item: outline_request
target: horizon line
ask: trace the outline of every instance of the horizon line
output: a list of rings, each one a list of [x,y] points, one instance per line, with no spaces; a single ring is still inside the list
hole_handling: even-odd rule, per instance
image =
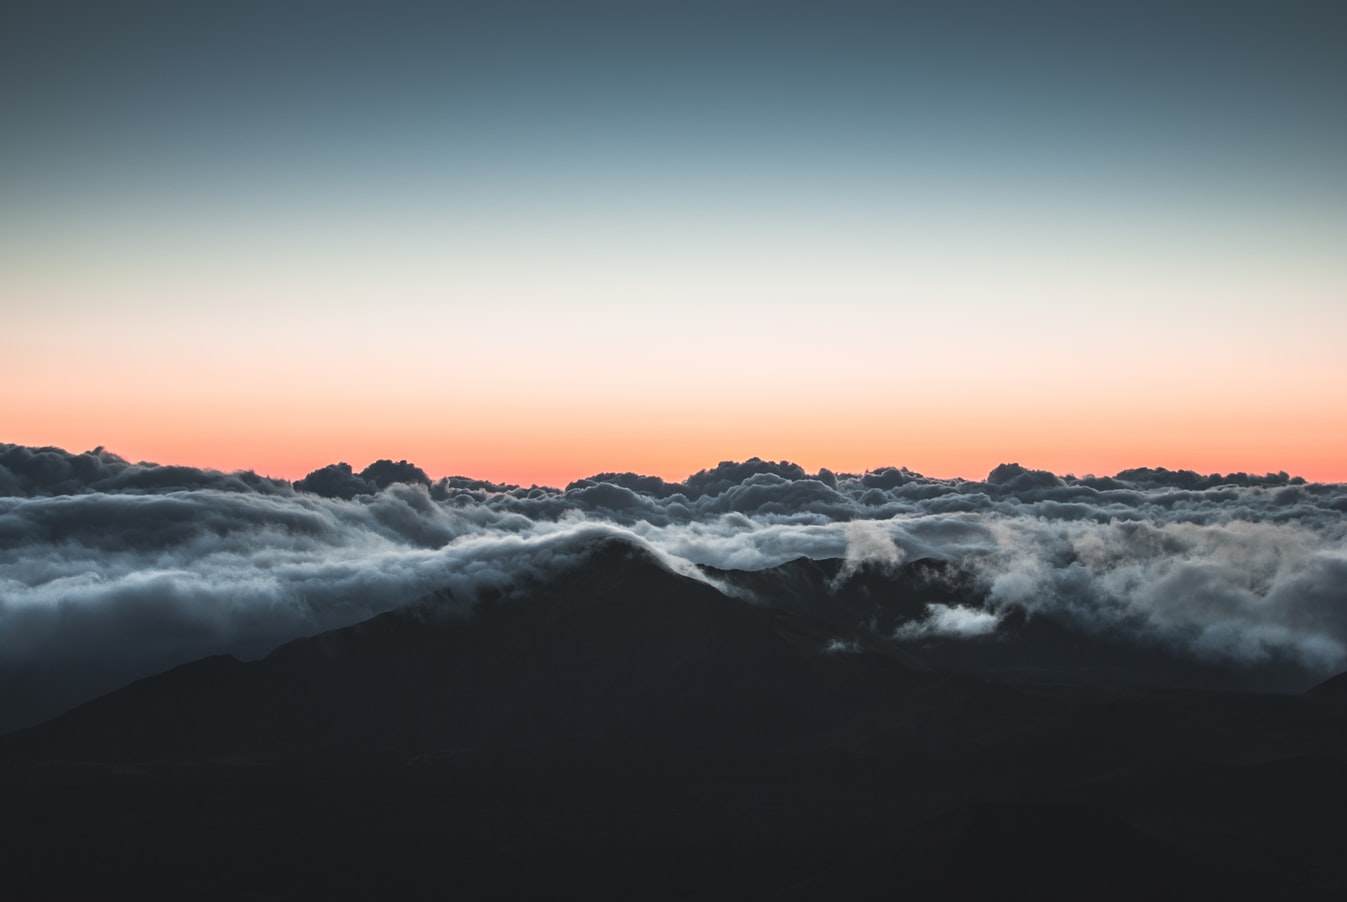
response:
[[[1189,474],[1205,479],[1235,479],[1239,477],[1276,480],[1288,484],[1343,485],[1347,480],[1317,479],[1284,470],[1259,472],[1252,470],[1209,470],[1148,464],[1125,467],[1114,472],[1061,472],[1048,468],[1025,465],[1016,460],[1003,460],[981,476],[956,475],[952,476],[933,475],[898,464],[882,464],[864,469],[820,467],[811,469],[788,458],[777,459],[755,455],[744,458],[725,458],[678,478],[634,469],[604,469],[587,473],[556,484],[550,482],[501,480],[462,471],[433,475],[409,458],[377,457],[358,469],[346,460],[336,460],[311,469],[299,476],[275,475],[255,467],[227,467],[131,458],[101,444],[76,453],[56,444],[32,445],[19,442],[0,441],[0,448],[21,448],[34,452],[54,452],[73,457],[88,455],[114,458],[129,465],[158,468],[182,468],[222,474],[251,474],[260,478],[294,485],[329,468],[345,467],[357,476],[380,464],[412,466],[431,483],[458,478],[490,483],[506,488],[550,488],[562,490],[576,483],[604,476],[633,476],[658,479],[668,485],[679,485],[702,473],[712,472],[723,467],[756,464],[798,468],[806,478],[818,478],[827,474],[837,478],[862,478],[866,475],[888,471],[903,472],[915,478],[940,482],[986,483],[1002,468],[1031,473],[1045,473],[1060,479],[1076,480],[1118,478],[1135,471],[1180,475]]]

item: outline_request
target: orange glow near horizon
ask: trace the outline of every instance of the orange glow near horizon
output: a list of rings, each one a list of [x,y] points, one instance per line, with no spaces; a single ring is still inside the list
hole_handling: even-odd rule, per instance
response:
[[[1347,273],[1339,254],[1251,255],[1241,234],[1177,270],[1161,246],[1123,244],[1131,281],[1102,280],[1112,257],[1071,237],[1063,219],[1059,247],[998,245],[999,234],[969,234],[968,243],[1000,249],[979,268],[959,255],[966,241],[878,234],[852,247],[827,234],[781,237],[781,249],[747,262],[697,246],[632,257],[611,272],[604,263],[624,247],[621,236],[599,235],[592,245],[509,247],[539,267],[511,267],[511,255],[453,258],[437,270],[421,258],[352,254],[349,274],[325,257],[297,257],[272,274],[268,260],[208,279],[213,252],[175,263],[130,255],[115,266],[38,264],[13,251],[16,268],[0,267],[0,296],[10,314],[0,335],[0,441],[86,450],[99,444],[129,459],[258,472],[291,480],[337,460],[359,468],[378,458],[408,459],[435,477],[458,474],[510,483],[559,485],[604,471],[633,471],[675,480],[724,460],[760,457],[846,473],[899,465],[930,476],[980,479],[1003,461],[1079,476],[1148,465],[1219,473],[1284,471],[1316,481],[1347,482],[1347,364],[1338,346],[1347,330]],[[418,272],[421,280],[380,288],[381,276]]]
[[[1341,449],[1347,445],[1347,424],[1325,422],[1293,409],[1261,417],[1261,428],[1251,428],[1239,411],[1117,410],[1066,418],[1049,409],[1005,411],[956,405],[954,410],[899,408],[881,416],[842,406],[833,410],[736,409],[730,405],[591,406],[560,411],[521,407],[493,412],[481,406],[436,418],[393,407],[346,418],[285,403],[196,406],[164,402],[143,410],[107,404],[97,397],[56,406],[39,401],[11,406],[2,440],[82,451],[100,445],[128,459],[195,466],[225,471],[246,470],[293,480],[331,462],[346,461],[358,470],[379,458],[408,459],[433,476],[462,475],[509,483],[559,486],[596,473],[632,471],[676,481],[723,460],[791,460],[809,471],[860,472],[884,466],[903,466],[931,477],[981,479],[999,463],[1011,462],[1064,475],[1108,475],[1130,467],[1149,466],[1212,473],[1286,471],[1320,483],[1347,481]]]

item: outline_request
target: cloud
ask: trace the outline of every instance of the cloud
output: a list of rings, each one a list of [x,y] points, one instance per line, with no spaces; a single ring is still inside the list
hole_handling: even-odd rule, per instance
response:
[[[501,591],[574,562],[598,539],[610,535],[643,544],[675,571],[701,577],[697,565],[749,570],[772,568],[798,557],[844,559],[842,583],[862,568],[934,557],[972,576],[982,606],[931,605],[920,620],[898,627],[903,637],[987,635],[1013,606],[1089,631],[1167,647],[1199,659],[1241,664],[1286,655],[1324,677],[1347,664],[1347,486],[1306,483],[1279,473],[1260,477],[1139,468],[1108,477],[1064,477],[1007,464],[980,481],[934,479],[903,469],[809,474],[795,464],[757,460],[726,462],[677,482],[633,474],[600,474],[562,488],[512,486],[460,476],[433,480],[408,461],[378,461],[358,473],[344,463],[323,468],[293,484],[254,475],[129,462],[102,449],[75,455],[58,449],[0,445],[0,676],[26,673],[35,708],[52,709],[194,657],[222,652],[255,657],[287,639],[338,627],[444,589],[466,610],[481,590]]]
[[[839,572],[836,582],[840,585],[866,564],[875,564],[886,570],[890,570],[902,563],[906,555],[881,523],[867,520],[854,520],[843,525],[843,532],[847,543],[843,566]]]
[[[1001,619],[998,614],[969,606],[956,605],[952,606],[936,603],[927,606],[927,615],[925,619],[904,624],[895,631],[894,638],[901,640],[910,640],[928,637],[953,638],[969,638],[991,635]]]
[[[1121,635],[1174,648],[1202,659],[1253,664],[1287,653],[1312,671],[1327,675],[1347,665],[1347,532],[1341,519],[1257,520],[1249,518],[1258,508],[1233,500],[1231,513],[1242,516],[1192,520],[1058,520],[998,515],[988,521],[995,541],[983,552],[970,552],[960,559],[987,586],[992,609],[1014,606],[1048,614],[1090,632]]]
[[[20,496],[53,495],[95,491],[122,492],[157,492],[211,488],[220,491],[258,493],[287,492],[291,489],[286,481],[268,479],[249,472],[228,474],[195,468],[130,462],[100,447],[76,455],[54,447],[32,448],[10,444],[0,444],[0,495]]]
[[[294,484],[297,490],[332,498],[351,499],[358,495],[375,493],[396,483],[430,486],[431,481],[424,471],[405,460],[396,461],[381,459],[371,464],[357,475],[347,463],[341,462],[324,467],[312,472]]]

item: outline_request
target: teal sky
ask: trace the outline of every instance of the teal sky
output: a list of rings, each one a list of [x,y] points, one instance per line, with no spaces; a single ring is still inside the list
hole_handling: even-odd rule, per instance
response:
[[[458,201],[470,207],[589,200],[597,209],[622,208],[624,200],[667,203],[687,217],[774,195],[780,202],[888,212],[896,196],[929,194],[973,204],[1033,196],[1160,203],[1168,191],[1175,207],[1234,202],[1307,214],[1331,210],[1343,197],[1347,123],[1344,108],[1343,16],[1327,5],[1125,4],[1105,13],[1090,4],[636,4],[374,4],[363,12],[337,4],[228,4],[212,11],[175,4],[71,5],[20,13],[4,39],[5,190],[33,214],[100,202],[144,205],[145,212],[198,202],[283,208],[300,199],[401,211]]]
[[[1115,403],[1140,388],[1162,406],[1190,387],[1344,413],[1347,378],[1336,344],[1347,329],[1347,15],[1331,4],[685,3],[453,4],[35,4],[11,14],[0,41],[0,308],[11,324],[2,379],[16,387],[31,368],[124,372],[129,403],[155,406],[155,379],[219,387],[243,356],[275,383],[294,379],[293,405],[329,386],[387,396],[411,386],[433,404],[446,401],[430,365],[369,345],[372,331],[402,325],[448,342],[454,397],[527,406],[535,385],[554,409],[566,397],[615,392],[613,372],[639,373],[656,403],[690,407],[701,397],[752,403],[732,385],[748,376],[900,417],[913,412],[879,387],[899,383],[968,406],[985,382]],[[1343,450],[1337,440],[1288,434],[1285,457],[1312,442],[1314,468]],[[51,420],[81,416],[66,387],[41,398]],[[12,439],[43,441],[53,430],[20,412]],[[1107,339],[1112,373],[1081,377]],[[384,376],[352,375],[339,364],[361,354]],[[307,351],[286,344],[298,334],[316,340]],[[294,362],[299,352],[321,355],[307,370]]]

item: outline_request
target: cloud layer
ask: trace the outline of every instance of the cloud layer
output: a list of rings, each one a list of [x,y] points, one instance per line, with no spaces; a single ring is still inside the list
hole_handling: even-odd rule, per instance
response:
[[[1050,616],[1080,629],[1160,644],[1202,660],[1249,664],[1284,655],[1325,676],[1347,667],[1347,486],[1312,484],[1291,477],[1138,469],[1107,477],[1065,477],[1005,464],[980,481],[934,479],[887,467],[863,474],[807,473],[795,464],[757,460],[724,463],[675,483],[630,473],[602,473],[562,488],[506,486],[458,476],[433,480],[409,462],[379,461],[358,473],[344,463],[326,467],[297,482],[126,461],[101,449],[81,454],[0,444],[0,676],[23,688],[9,727],[130,680],[206,654],[226,652],[252,658],[291,638],[345,625],[445,588],[466,607],[482,588],[503,589],[577,560],[599,536],[617,536],[645,545],[680,572],[701,576],[696,565],[755,571],[800,557],[844,559],[841,581],[869,562],[883,567],[927,557],[948,561],[973,574],[983,593],[974,607],[936,606],[899,630],[900,638],[988,636],[1011,606]]]

